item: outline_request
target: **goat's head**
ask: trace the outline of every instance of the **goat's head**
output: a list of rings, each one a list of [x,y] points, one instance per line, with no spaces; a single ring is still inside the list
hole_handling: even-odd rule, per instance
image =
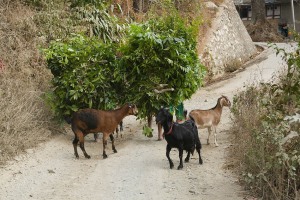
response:
[[[138,114],[138,110],[136,105],[135,104],[131,104],[129,103],[128,105],[129,109],[128,114],[131,115],[137,115]]]
[[[221,107],[226,106],[230,108],[231,107],[231,103],[229,99],[227,98],[229,97],[227,97],[223,95],[220,97],[220,104],[223,106]]]
[[[165,108],[161,108],[158,112],[156,116],[156,121],[157,125],[158,123],[162,124],[173,120],[173,116],[172,115],[169,111],[169,109]]]

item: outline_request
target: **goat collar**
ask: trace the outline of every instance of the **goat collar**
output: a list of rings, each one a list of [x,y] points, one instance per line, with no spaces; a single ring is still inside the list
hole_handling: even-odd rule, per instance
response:
[[[172,122],[171,126],[168,132],[166,133],[164,133],[164,135],[168,135],[172,133],[172,131],[174,123]]]

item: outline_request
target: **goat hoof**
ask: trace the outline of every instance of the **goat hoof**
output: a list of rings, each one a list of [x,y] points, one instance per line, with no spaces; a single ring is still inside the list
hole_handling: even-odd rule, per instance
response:
[[[183,166],[181,165],[179,165],[177,169],[179,170],[183,169]]]
[[[92,156],[86,155],[84,156],[88,159],[92,158],[90,157]]]
[[[115,153],[117,153],[117,150],[115,149],[112,151]]]
[[[189,159],[185,159],[185,162],[188,163],[189,161]]]
[[[103,159],[105,159],[109,157],[105,154],[103,154]]]
[[[173,169],[174,168],[174,164],[170,164],[170,169]]]
[[[216,144],[215,143],[215,147],[218,147],[220,145]]]
[[[203,163],[202,159],[200,159],[199,164],[202,165]]]

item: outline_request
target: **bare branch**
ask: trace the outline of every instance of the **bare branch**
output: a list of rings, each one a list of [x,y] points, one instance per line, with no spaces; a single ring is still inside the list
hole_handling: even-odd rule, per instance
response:
[[[163,93],[169,91],[174,91],[174,88],[168,88],[160,90],[154,89],[154,92],[158,94]]]

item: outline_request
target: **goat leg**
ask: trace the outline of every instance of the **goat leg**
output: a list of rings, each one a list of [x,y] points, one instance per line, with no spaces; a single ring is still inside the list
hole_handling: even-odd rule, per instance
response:
[[[209,140],[211,133],[211,127],[208,127],[208,132],[207,145],[209,145],[210,144]]]
[[[94,141],[97,142],[97,138],[98,140],[99,134],[98,133],[94,133]]]
[[[168,144],[166,148],[166,155],[168,159],[170,165],[170,169],[171,169],[175,166],[174,165],[171,159],[170,160],[170,156],[171,146]]]
[[[75,136],[74,140],[73,141],[74,153],[76,158],[78,159],[79,157],[77,149],[78,140],[79,141],[77,137]]]
[[[116,133],[116,138],[118,138],[119,132],[119,128],[117,127],[115,131]]]
[[[216,147],[218,147],[219,146],[217,142],[217,134],[216,127],[212,128],[214,129],[214,142]]]
[[[114,153],[117,153],[117,151],[114,144],[114,139],[113,134],[110,134],[110,138],[112,143],[112,148]]]
[[[197,150],[199,157],[199,164],[203,164],[203,160],[202,160],[200,152],[200,148],[195,149]]]
[[[180,163],[177,169],[179,170],[183,168],[183,163],[182,159],[183,155],[183,148],[179,148],[179,155]]]
[[[188,151],[186,159],[185,157],[185,162],[189,162],[191,152],[189,151]]]
[[[103,135],[103,159],[106,159],[108,157],[105,150],[106,149],[107,141],[107,136],[104,132]]]
[[[90,159],[90,157],[86,152],[84,146],[84,138],[87,134],[83,132],[79,132],[77,135],[79,140],[79,145],[83,153],[86,158]]]
[[[120,128],[120,132],[123,131],[123,122],[122,120],[119,124]]]
[[[89,159],[91,158],[86,152],[84,146],[84,142],[80,142],[80,147],[85,157]]]

